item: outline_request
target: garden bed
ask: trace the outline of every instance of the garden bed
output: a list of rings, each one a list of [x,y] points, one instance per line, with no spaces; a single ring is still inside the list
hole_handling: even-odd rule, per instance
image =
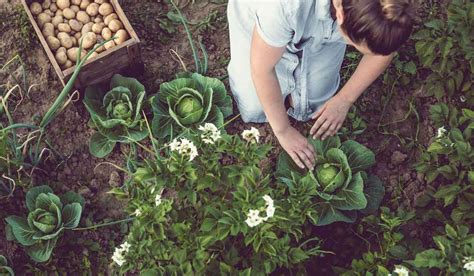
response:
[[[415,84],[425,72],[412,73],[409,67],[402,67],[411,60],[418,64],[412,41],[400,51],[399,66],[392,66],[390,70],[391,77],[399,78],[395,84],[387,78],[378,80],[358,101],[352,119],[346,121],[343,137],[357,140],[375,153],[377,163],[368,171],[382,179],[386,191],[382,204],[394,212],[399,210],[419,212],[419,202],[427,193],[428,182],[425,173],[415,170],[414,165],[420,158],[420,149],[426,148],[437,134],[438,127],[430,118],[430,108],[437,100],[425,92],[423,86]],[[131,151],[128,145],[117,146],[107,158],[97,158],[89,153],[89,140],[95,131],[88,126],[90,116],[81,100],[74,99],[48,127],[45,137],[49,149],[40,165],[32,172],[26,169],[12,197],[0,202],[0,221],[10,215],[20,215],[26,212],[24,204],[25,194],[29,187],[47,184],[58,194],[74,190],[85,199],[80,228],[127,218],[126,203],[108,193],[111,189],[120,187],[129,177],[118,168],[128,166],[124,157]],[[37,124],[56,98],[62,86],[30,25],[19,0],[0,4],[0,18],[13,18],[0,24],[0,64],[4,64],[18,53],[25,67],[12,66],[0,71],[0,83],[13,86],[25,70],[28,83],[22,93],[14,93],[10,98],[10,110],[15,122]],[[174,79],[176,73],[183,71],[182,63],[193,68],[192,52],[182,25],[165,15],[173,8],[164,1],[135,1],[123,0],[122,7],[141,40],[141,52],[145,70],[138,79],[146,88],[147,94],[155,94],[162,83]],[[131,225],[123,223],[88,231],[66,232],[59,241],[50,261],[41,264],[31,261],[18,244],[5,239],[5,225],[0,222],[0,255],[4,255],[19,276],[36,272],[51,273],[102,273],[112,270],[111,256],[127,235]],[[327,226],[310,228],[311,234],[322,239],[321,249],[335,253],[309,259],[303,264],[309,273],[334,274],[333,267],[350,268],[352,260],[361,258],[363,253],[380,248],[382,238],[365,230],[382,223],[374,218],[373,221],[350,224],[339,222]],[[224,79],[227,75],[226,66],[230,57],[225,11],[225,1],[197,1],[182,7],[194,33],[200,36],[209,54],[209,69],[207,75]],[[238,118],[225,127],[229,135],[240,135],[245,129],[257,128],[261,135],[260,143],[271,144],[273,148],[262,162],[260,167],[274,172],[281,149],[268,124],[245,124]],[[430,244],[432,236],[426,233],[440,234],[443,224],[430,219],[421,224],[412,220],[399,231],[405,234],[406,239],[418,240],[426,245]],[[351,50],[344,65],[343,75],[353,69],[358,57]],[[434,5],[424,4],[423,8],[437,12],[445,10],[445,3],[435,3]],[[292,121],[299,130],[307,135],[311,125]],[[470,107],[456,98],[451,101],[459,108]],[[433,186],[444,185],[438,178]],[[283,268],[275,273],[288,273]],[[366,127],[360,123],[356,120],[364,120]],[[400,264],[400,259],[389,264]],[[234,103],[234,115],[238,112]],[[406,77],[406,86],[401,82]],[[179,55],[181,62],[173,52]]]

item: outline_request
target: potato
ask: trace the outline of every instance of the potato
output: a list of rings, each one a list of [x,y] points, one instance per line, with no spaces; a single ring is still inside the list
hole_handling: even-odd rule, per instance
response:
[[[67,49],[71,48],[73,46],[73,42],[71,38],[68,34],[64,32],[60,32],[57,37],[59,40],[61,44],[61,46],[65,47]]]
[[[117,14],[113,13],[105,17],[104,18],[104,23],[107,25],[109,25],[110,22],[115,19],[119,19],[118,18]]]
[[[78,40],[73,36],[72,35],[71,39],[73,43],[73,46],[78,46]]]
[[[93,23],[92,30],[93,32],[97,34],[99,34],[103,31],[102,30],[105,26],[105,24],[103,23],[95,23],[94,25]]]
[[[76,31],[77,32],[81,31],[81,30],[83,26],[84,25],[80,22],[74,19],[70,19],[72,20],[69,20],[69,24],[72,30]]]
[[[103,22],[102,18],[100,17],[98,17],[94,19],[95,24],[96,23],[100,23]]]
[[[119,45],[126,41],[129,37],[127,32],[125,30],[121,29],[116,32],[115,35],[118,38],[114,39],[114,41],[116,44],[117,45]]]
[[[53,26],[57,28],[59,24],[63,23],[63,19],[64,20],[62,16],[58,15],[56,15],[56,16],[52,18],[52,22]]]
[[[33,2],[30,6],[30,10],[33,15],[37,15],[41,14],[43,9],[42,8],[41,4],[40,4],[37,2]]]
[[[71,9],[69,8],[65,8],[63,11],[63,17],[67,19],[71,19],[75,18],[75,12]]]
[[[76,62],[77,60],[77,55],[79,48],[77,47],[72,48],[67,50],[67,55],[68,59],[72,61],[72,62]],[[80,58],[83,58],[87,53],[84,49],[81,51],[81,55]]]
[[[63,10],[70,7],[70,1],[68,0],[57,0],[56,4],[59,9]]]
[[[50,49],[54,51],[55,50],[59,49],[61,46],[60,40],[53,36],[48,36],[46,39],[48,45]]]
[[[98,56],[98,53],[97,52],[93,52],[89,57],[89,59],[91,59],[96,56]]]
[[[52,17],[54,17],[55,14],[50,10],[49,9],[42,11]]]
[[[97,37],[95,33],[93,32],[87,32],[81,39],[83,40],[82,45],[84,49],[88,49],[92,47],[96,44],[97,40]]]
[[[58,9],[56,4],[54,3],[52,3],[49,9],[52,10],[50,11],[54,13],[57,12]]]
[[[104,46],[100,46],[100,47],[96,49],[97,54],[98,53],[102,53],[101,52],[105,51],[105,50]],[[99,45],[100,44],[96,44],[96,45],[93,46],[95,47]]]
[[[68,33],[71,32],[71,28],[68,24],[64,23],[59,23],[57,27],[60,32],[64,32]]]
[[[87,6],[86,11],[88,15],[92,16],[96,16],[99,12],[99,4],[95,3],[91,3],[91,4]]]
[[[45,23],[43,27],[43,28],[42,32],[43,36],[47,38],[49,36],[54,36],[54,25],[51,23]]]
[[[72,4],[70,8],[77,13],[79,10],[80,12],[80,10],[79,6],[73,5]]]
[[[51,22],[52,20],[51,16],[45,13],[40,13],[38,16],[37,20],[38,22],[38,26],[39,24],[40,28],[43,28],[44,24],[47,23]]]
[[[59,9],[58,9],[55,14],[57,16],[63,16],[63,11]]]
[[[78,11],[76,15],[76,19],[84,24],[86,24],[90,22],[91,21],[89,16],[86,12],[81,10],[82,11]]]
[[[94,2],[98,4],[102,4],[105,3],[105,0],[94,0]]]
[[[111,41],[107,42],[104,46],[106,50],[110,49],[114,47],[115,47],[115,43],[112,39]]]
[[[44,0],[42,4],[42,8],[45,9],[49,9],[51,4],[51,0]]]
[[[74,5],[80,6],[81,2],[81,0],[71,0],[71,4]]]
[[[86,10],[86,9],[90,4],[90,0],[82,0],[80,6],[80,7],[82,10]]]
[[[65,64],[63,65],[63,69],[64,68],[66,69],[74,66],[74,63],[72,61],[68,60],[67,60]]]
[[[111,31],[115,33],[116,32],[121,29],[123,29],[123,25],[122,22],[116,19],[115,19],[111,21],[108,26]]]
[[[74,34],[74,38],[75,37],[78,42],[82,36],[82,33],[80,32],[76,32],[78,33]]]
[[[99,6],[99,12],[102,16],[106,16],[114,12],[112,5],[108,3],[104,3]]]
[[[67,60],[68,60],[66,51],[62,52],[64,51],[57,51],[55,55],[55,58],[59,65],[63,65],[66,64]]]
[[[101,33],[102,37],[106,40],[110,39],[112,36],[112,32],[109,28],[105,27],[106,28],[103,28]]]
[[[85,24],[82,29],[81,32],[82,35],[86,35],[85,34],[92,31],[92,25],[93,27],[94,23],[90,22],[86,24]]]
[[[59,47],[61,48],[58,48],[56,52],[62,52],[66,53],[67,51],[67,49],[63,47]]]

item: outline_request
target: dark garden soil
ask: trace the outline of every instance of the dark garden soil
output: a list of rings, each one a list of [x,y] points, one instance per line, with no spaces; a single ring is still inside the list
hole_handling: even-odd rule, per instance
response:
[[[358,102],[359,115],[365,119],[368,125],[367,131],[355,138],[376,152],[377,163],[372,171],[384,181],[386,188],[386,199],[383,205],[395,207],[412,207],[416,198],[423,193],[425,185],[424,176],[416,173],[411,167],[416,157],[418,145],[426,145],[435,132],[429,124],[427,110],[430,103],[414,91],[407,91],[397,87],[391,99],[387,103],[388,88],[379,80],[363,96]],[[107,159],[98,159],[89,154],[88,141],[93,131],[87,125],[90,116],[79,100],[67,106],[48,128],[46,139],[50,146],[44,163],[32,173],[32,183],[25,183],[25,187],[49,183],[58,194],[71,190],[80,193],[86,200],[86,206],[80,226],[123,218],[125,214],[121,210],[121,203],[106,193],[112,188],[122,185],[124,176],[120,171],[107,163],[123,166],[123,151],[127,150],[126,146],[118,147]],[[21,97],[17,92],[10,104],[15,122],[34,123],[47,111],[62,87],[42,48],[22,12],[19,0],[0,0],[0,64],[4,64],[18,53],[26,65],[27,77],[32,86],[28,94]],[[183,70],[181,63],[171,51],[175,51],[182,58],[185,65],[192,69],[193,65],[190,48],[182,27],[169,21],[166,17],[169,7],[161,0],[151,0],[137,1],[127,0],[122,2],[126,13],[142,41],[142,56],[146,70],[139,79],[147,88],[147,94],[157,93],[160,83],[173,78],[176,73]],[[5,241],[4,223],[0,223],[0,253],[12,261],[14,270],[20,275],[30,274],[36,271],[74,274],[89,270],[94,274],[107,271],[113,249],[120,242],[126,230],[126,225],[104,228],[94,231],[84,231],[65,234],[58,245],[50,262],[45,264],[33,264],[16,243]],[[209,76],[225,77],[230,53],[225,15],[225,4],[209,3],[205,1],[187,5],[183,10],[190,21],[195,23],[217,10],[218,16],[208,28],[192,24],[192,29],[201,36],[209,54]],[[357,254],[366,250],[366,245],[352,233],[352,226],[345,224],[335,224],[330,227],[320,228],[316,231],[325,241],[324,250],[334,251],[336,255],[314,260],[309,270],[329,274],[331,265],[346,266]],[[229,133],[238,133],[253,126],[258,127],[266,142],[274,145],[274,149],[265,163],[270,170],[274,169],[280,148],[268,124],[245,124],[238,118],[227,127]],[[23,189],[17,188],[14,196],[0,203],[0,220],[11,214],[21,214],[25,210]],[[15,84],[9,73],[20,74],[21,69],[0,70],[0,84]],[[409,98],[419,114],[419,120],[413,113],[403,120],[409,109]],[[310,124],[293,122],[300,131],[308,133]],[[176,30],[169,32],[164,30],[165,23]],[[380,120],[384,124],[401,121],[378,128]],[[415,141],[409,146],[410,138]],[[420,133],[416,139],[417,127]]]

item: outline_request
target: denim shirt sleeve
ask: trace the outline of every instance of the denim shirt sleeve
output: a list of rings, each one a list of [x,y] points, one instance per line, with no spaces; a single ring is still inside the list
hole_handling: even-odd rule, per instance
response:
[[[295,30],[294,17],[295,11],[291,4],[299,1],[286,1],[282,0],[268,1],[264,1],[259,1],[255,16],[256,28],[258,33],[267,44],[274,47],[282,47],[287,45],[292,40]]]

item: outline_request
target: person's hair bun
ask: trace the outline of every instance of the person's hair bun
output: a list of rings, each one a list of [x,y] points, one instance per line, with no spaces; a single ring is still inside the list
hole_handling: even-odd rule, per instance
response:
[[[380,0],[382,11],[386,19],[391,20],[389,21],[397,22],[403,25],[407,24],[411,24],[415,18],[415,14],[416,14],[415,10],[413,6],[413,0]]]

